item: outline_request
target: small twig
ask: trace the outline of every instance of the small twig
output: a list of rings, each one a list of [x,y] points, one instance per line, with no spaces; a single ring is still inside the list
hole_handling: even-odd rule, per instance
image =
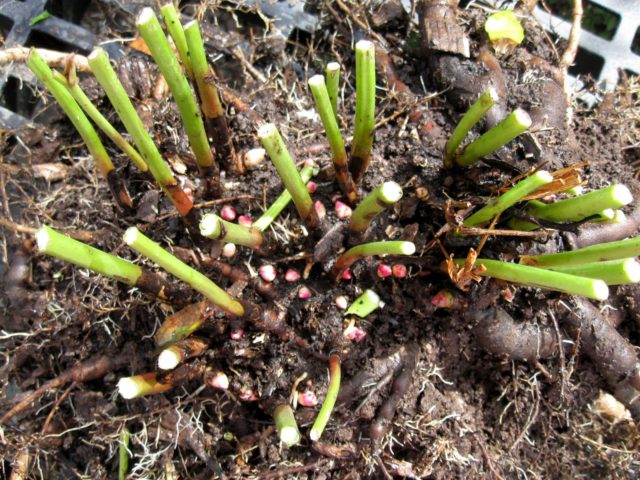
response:
[[[30,52],[31,48],[27,47],[14,47],[0,50],[0,65],[12,62],[25,62]],[[38,48],[35,49],[50,67],[65,68],[69,54],[70,53]],[[87,57],[75,53],[74,57],[77,69],[82,72],[90,72]]]
[[[569,129],[573,118],[573,111],[571,99],[571,88],[568,81],[568,67],[573,64],[577,53],[582,30],[581,25],[583,14],[583,9],[582,0],[573,0],[572,24],[567,47],[561,58],[560,67],[564,81],[564,88],[567,106],[566,117],[566,127]]]
[[[46,434],[50,423],[58,409],[61,403],[65,400],[72,390],[76,387],[77,383],[75,380],[71,384],[56,401],[45,421],[41,430],[41,434]]]

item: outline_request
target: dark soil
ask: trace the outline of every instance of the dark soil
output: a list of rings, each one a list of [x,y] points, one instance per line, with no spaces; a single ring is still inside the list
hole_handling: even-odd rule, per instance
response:
[[[480,28],[487,13],[477,8],[461,12],[460,22],[471,37],[472,60],[425,58],[417,26],[401,11],[394,15],[350,5],[348,14],[337,1],[318,10],[323,25],[313,34],[296,31],[289,42],[267,28],[255,11],[226,5],[203,11],[202,27],[221,85],[235,89],[245,105],[227,105],[237,152],[260,146],[255,134],[258,121],[276,122],[297,162],[312,159],[321,166],[314,197],[328,209],[323,231],[307,233],[291,205],[270,229],[271,252],[262,255],[241,247],[229,263],[252,275],[263,264],[275,264],[279,273],[268,297],[237,281],[233,291],[245,301],[284,315],[285,329],[309,343],[306,347],[267,324],[230,320],[218,312],[198,334],[211,342],[207,352],[192,362],[193,370],[223,370],[230,379],[230,389],[224,393],[205,384],[202,375],[163,394],[126,401],[115,393],[118,378],[154,371],[157,355],[152,336],[166,316],[202,298],[188,289],[180,306],[152,300],[138,291],[32,251],[32,230],[44,224],[73,234],[94,246],[155,268],[121,243],[123,231],[133,224],[227,289],[233,284],[211,265],[221,252],[220,243],[192,238],[169,201],[108,142],[104,141],[129,188],[137,208],[131,215],[117,210],[85,147],[58,107],[43,96],[33,129],[5,133],[0,162],[2,260],[8,269],[0,299],[2,414],[26,395],[80,363],[106,356],[108,366],[99,378],[77,377],[51,390],[0,427],[1,473],[7,479],[20,460],[29,459],[29,478],[117,478],[119,430],[131,431],[129,478],[213,478],[222,472],[229,478],[637,478],[640,474],[639,439],[634,419],[617,420],[593,406],[603,391],[614,392],[562,323],[567,297],[551,291],[502,285],[484,279],[462,293],[441,269],[442,251],[432,240],[445,221],[448,199],[481,204],[517,174],[543,162],[548,171],[588,161],[581,175],[590,189],[621,181],[636,190],[639,132],[637,79],[629,78],[594,111],[574,103],[572,128],[566,129],[565,98],[557,76],[557,58],[534,22],[525,22],[527,40],[489,76],[479,52],[485,47]],[[355,106],[353,41],[372,36],[362,29],[362,22],[373,22],[374,32],[388,43],[389,56],[406,91],[380,73],[373,160],[359,188],[365,194],[387,179],[402,184],[405,194],[400,204],[380,217],[366,237],[371,240],[407,239],[416,243],[418,256],[388,260],[407,264],[409,277],[380,279],[376,274],[379,258],[355,263],[352,279],[335,284],[327,273],[336,255],[320,265],[310,260],[321,233],[339,222],[332,204],[341,193],[334,182],[330,154],[305,81],[337,56],[343,66],[344,92],[341,116],[345,136],[350,135]],[[459,172],[442,168],[443,145],[469,102],[501,74],[506,112],[521,106],[535,118],[532,132],[477,166]],[[118,69],[129,80],[135,104],[162,152],[182,181],[200,196],[197,169],[171,95],[156,95],[157,69],[146,55],[131,50]],[[497,305],[532,332],[535,325],[560,335],[570,347],[527,362],[496,357],[482,349],[489,339],[476,340],[474,315]],[[318,408],[297,407],[296,416],[304,437],[301,446],[280,447],[271,415],[276,404],[288,400],[295,381],[305,375],[297,390],[313,390],[322,402],[328,385],[327,358],[332,351],[342,356],[343,392],[320,443],[312,445],[307,435]],[[242,176],[223,171],[224,199],[213,203],[197,198],[202,211],[218,211],[224,203],[255,219],[283,191],[281,182],[268,159]],[[335,305],[336,296],[345,295],[352,301],[367,287],[378,292],[386,306],[355,323],[368,332],[363,342],[349,342],[341,334],[349,322]],[[481,256],[510,259],[519,253],[566,249],[563,235],[550,229],[545,243],[518,237],[489,237]],[[103,36],[133,35],[133,17],[110,2],[94,2],[86,21]],[[639,343],[635,287],[613,288],[609,301],[598,306],[619,309],[620,333],[633,344]],[[85,74],[81,83],[99,107],[123,130],[96,82]],[[443,238],[444,249],[463,257],[481,237]],[[453,290],[457,303],[451,310],[435,308],[431,300],[442,288]],[[288,267],[309,275],[294,284],[283,280]],[[301,301],[296,293],[303,284],[311,289],[312,298]],[[52,179],[38,174],[46,166],[59,175]],[[245,329],[242,339],[230,340],[231,330]],[[239,398],[250,389],[257,395],[253,402]],[[239,50],[254,72],[239,60]]]

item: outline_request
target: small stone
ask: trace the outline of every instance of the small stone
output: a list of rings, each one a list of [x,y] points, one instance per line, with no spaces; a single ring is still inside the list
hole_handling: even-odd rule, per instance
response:
[[[223,246],[222,251],[222,255],[226,258],[230,258],[234,256],[236,252],[236,245],[232,243],[228,243]]]
[[[346,310],[348,307],[348,298],[345,296],[337,296],[335,300],[335,304],[338,308],[342,310]]]

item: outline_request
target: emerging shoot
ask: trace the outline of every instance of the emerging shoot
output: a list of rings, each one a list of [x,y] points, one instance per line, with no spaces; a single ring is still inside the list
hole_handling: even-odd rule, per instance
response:
[[[445,147],[444,163],[445,167],[450,168],[453,166],[453,161],[458,148],[471,129],[477,124],[484,115],[499,99],[497,92],[491,87],[483,93],[480,97],[469,109],[462,118],[456,127]]]
[[[340,64],[336,62],[331,62],[327,64],[325,73],[326,77],[326,84],[330,101],[331,106],[334,114],[337,118],[338,112],[339,84],[340,82]]]
[[[54,78],[52,71],[35,49],[31,49],[26,64],[46,87],[59,104],[82,138],[101,173],[107,182],[117,204],[120,208],[129,209],[134,205],[126,188],[115,168],[98,135],[78,104],[67,89]]]
[[[461,155],[455,158],[455,162],[458,166],[467,167],[472,165],[481,158],[486,156],[503,146],[527,130],[531,124],[531,119],[526,111],[521,109],[517,109],[509,115],[497,125],[470,144],[465,147]]]
[[[538,171],[529,177],[523,180],[499,197],[492,200],[484,207],[479,210],[464,221],[463,226],[470,227],[486,224],[497,215],[509,208],[540,187],[553,181],[553,176],[549,173],[545,171]]]
[[[352,203],[357,199],[357,188],[351,177],[349,170],[346,151],[336,118],[335,112],[331,106],[331,102],[325,80],[322,75],[317,75],[309,79],[308,83],[314,98],[316,109],[321,117],[332,152],[332,158],[335,170],[336,180],[339,186]]]
[[[263,243],[263,237],[261,231],[253,227],[249,227],[228,222],[216,215],[211,213],[204,216],[200,223],[200,233],[205,237],[235,244],[242,245],[255,249],[259,249]]]
[[[297,209],[303,221],[307,227],[313,229],[318,225],[319,220],[316,212],[313,206],[313,202],[304,182],[296,168],[293,160],[287,149],[285,144],[278,130],[274,124],[264,124],[257,132],[259,138],[263,146],[271,158],[274,165],[285,187],[290,194]]]
[[[540,287],[567,293],[573,295],[577,295],[601,301],[608,297],[609,289],[604,281],[577,276],[530,266],[488,259],[477,259],[474,265],[484,267],[484,270],[479,269],[475,272],[480,275],[500,279],[505,281],[533,287]],[[465,259],[457,259],[453,261],[460,266],[465,264]]]
[[[201,273],[179,260],[143,234],[135,227],[130,227],[125,233],[123,239],[126,244],[143,255],[149,258],[155,263],[175,276],[188,284],[207,298],[215,305],[232,316],[240,316],[244,315],[244,308],[238,301],[234,299],[223,290]]]
[[[354,182],[358,184],[361,180],[368,167],[373,143],[373,134],[375,122],[375,87],[376,83],[375,70],[375,46],[371,41],[361,40],[356,45],[356,109],[354,122],[355,124],[350,163],[349,167]]]
[[[275,409],[273,415],[279,437],[281,442],[289,447],[293,446],[299,443],[301,436],[294,415],[292,408],[287,404],[279,404]]]
[[[341,378],[341,358],[336,354],[331,354],[329,358],[329,374],[330,378],[326,396],[321,408],[318,414],[310,432],[310,439],[315,442],[319,440],[329,420],[337,399],[339,391]]]
[[[385,182],[374,190],[364,199],[360,203],[352,214],[350,226],[350,231],[355,234],[360,234],[365,232],[374,218],[386,209],[396,203],[402,198],[403,192],[401,186],[395,182]]]
[[[168,84],[179,110],[185,131],[188,137],[197,162],[210,181],[209,175],[215,175],[214,181],[217,182],[218,170],[213,160],[213,156],[209,146],[202,119],[197,105],[188,82],[181,70],[178,61],[173,52],[158,20],[152,9],[148,7],[142,10],[136,21],[136,25],[140,33],[150,50],[155,61]]]

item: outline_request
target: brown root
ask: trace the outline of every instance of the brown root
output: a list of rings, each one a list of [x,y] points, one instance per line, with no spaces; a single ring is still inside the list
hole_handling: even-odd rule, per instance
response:
[[[485,350],[494,355],[512,360],[523,360],[533,363],[542,358],[555,357],[558,353],[557,336],[553,327],[549,326],[542,326],[531,323],[517,323],[503,308],[497,307],[484,310],[476,310],[471,316],[477,323],[474,331],[479,345]]]

